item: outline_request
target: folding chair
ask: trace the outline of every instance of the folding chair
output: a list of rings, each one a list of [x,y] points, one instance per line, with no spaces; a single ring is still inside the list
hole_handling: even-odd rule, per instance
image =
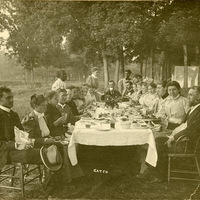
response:
[[[42,176],[41,169],[40,165],[32,165],[19,163],[15,163],[11,165],[6,165],[0,173],[0,188],[5,188],[10,189],[21,190],[22,197],[24,197],[25,187],[28,183],[32,182],[36,179],[39,179],[40,183],[42,183]],[[14,183],[15,179],[19,179],[20,181],[20,186],[14,186]],[[28,176],[33,172],[35,171],[38,170],[38,174],[37,174],[32,177]],[[9,184],[10,181],[10,187],[8,184],[6,185],[2,183],[6,181],[7,180]],[[18,167],[19,169],[19,174],[16,174],[17,170]]]
[[[170,183],[170,180],[183,180],[196,181],[200,181],[200,169],[198,159],[199,150],[200,146],[200,135],[197,139],[194,144],[193,146],[192,144],[193,149],[189,148],[188,149],[190,140],[189,137],[185,136],[180,136],[176,142],[174,152],[168,154],[168,183]],[[178,168],[172,167],[172,162],[175,164],[177,164],[177,162],[175,163],[175,160],[176,162],[178,158],[178,165],[184,166],[182,169]],[[187,178],[186,175],[195,176],[194,178]],[[195,164],[191,165],[192,161]],[[181,154],[179,151],[181,148]],[[184,161],[185,161],[185,163],[181,162]],[[180,165],[183,164],[185,165]],[[185,177],[182,176],[184,175]],[[180,176],[181,174],[181,178]],[[198,175],[198,179],[197,177]]]

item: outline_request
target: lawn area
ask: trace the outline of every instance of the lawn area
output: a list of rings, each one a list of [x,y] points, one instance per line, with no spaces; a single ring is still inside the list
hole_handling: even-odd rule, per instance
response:
[[[112,149],[112,147],[106,148],[93,148],[80,146],[78,155],[79,163],[84,172],[85,176],[74,181],[71,186],[65,185],[58,185],[53,194],[53,197],[59,199],[123,199],[160,200],[164,199],[169,200],[198,199],[200,199],[200,188],[190,199],[190,196],[195,190],[199,183],[182,181],[172,181],[168,186],[167,182],[153,183],[147,180],[138,179],[134,176],[139,172],[139,164],[138,164],[135,147],[123,147]],[[50,85],[36,89],[18,88],[13,87],[14,96],[14,110],[19,113],[20,117],[21,118],[30,112],[31,109],[29,104],[30,96],[36,93],[43,93],[50,88]],[[45,199],[40,183],[37,181],[25,187],[26,195],[26,199]],[[15,191],[4,189],[0,189],[0,199],[12,199],[19,200],[21,199],[21,195],[19,191]],[[108,171],[108,173],[99,173],[94,169],[99,169]]]

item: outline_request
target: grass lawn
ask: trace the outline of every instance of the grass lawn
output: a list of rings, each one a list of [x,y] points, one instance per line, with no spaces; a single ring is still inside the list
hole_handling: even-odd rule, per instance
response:
[[[74,181],[71,186],[63,185],[58,185],[53,194],[53,197],[59,199],[123,199],[160,200],[164,199],[171,200],[196,199],[200,199],[200,189],[190,199],[190,196],[198,185],[199,183],[182,181],[172,181],[168,186],[167,182],[153,183],[135,178],[135,176],[139,170],[139,165],[135,156],[134,146],[132,150],[128,148],[114,149],[103,148],[105,149],[93,149],[89,147],[81,147],[78,156],[80,165],[84,172],[85,176]],[[30,96],[36,93],[43,93],[51,87],[47,86],[38,89],[14,88],[13,91],[15,95],[15,101],[13,110],[17,111],[21,118],[30,112],[31,109],[29,104]],[[25,187],[26,195],[26,199],[45,199],[40,182],[36,181]],[[0,188],[0,199],[11,199],[20,200],[21,196],[20,192]],[[108,170],[107,174],[94,172],[94,169]]]

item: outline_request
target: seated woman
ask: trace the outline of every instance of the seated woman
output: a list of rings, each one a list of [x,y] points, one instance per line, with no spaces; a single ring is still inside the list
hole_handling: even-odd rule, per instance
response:
[[[166,98],[161,110],[160,111],[160,112],[165,114],[164,117],[167,123],[167,129],[173,130],[177,127],[182,123],[183,123],[187,113],[190,107],[189,108],[189,104],[188,99],[182,96],[181,96],[180,92],[181,88],[179,83],[175,81],[170,81],[172,82],[168,83],[167,88],[169,96],[167,97]]]
[[[54,187],[58,184],[62,182],[62,184],[71,182],[73,177],[71,175],[75,173],[70,170],[75,170],[76,173],[75,176],[76,177],[82,176],[83,174],[79,166],[73,167],[71,165],[68,156],[67,150],[67,146],[60,145],[62,144],[57,142],[56,142],[54,138],[51,137],[51,132],[47,125],[46,121],[46,117],[44,115],[47,105],[46,99],[45,99],[44,95],[40,94],[39,95],[35,95],[31,96],[31,100],[30,104],[33,109],[30,114],[23,118],[22,123],[23,126],[25,131],[29,133],[29,137],[34,139],[37,140],[41,140],[42,143],[46,145],[56,144],[56,145],[62,156],[63,161],[63,165],[62,168],[55,173],[53,175],[53,186]],[[48,169],[44,172],[48,173]],[[54,100],[51,101],[55,101],[55,98]],[[56,182],[58,181],[59,183]]]
[[[70,99],[65,103],[70,107],[70,108],[74,116],[77,116],[82,114],[83,113],[79,112],[77,106],[75,102],[79,102],[76,100],[80,99],[79,100],[81,99],[78,97],[77,91],[77,87],[73,86],[70,88],[71,87],[67,88],[67,93],[68,91],[70,95],[69,96]]]
[[[144,98],[143,105],[145,109],[146,107],[147,112],[151,113],[152,111],[153,113],[153,109],[156,103],[159,99],[156,92],[157,85],[154,83],[150,83],[148,87],[148,93]]]
[[[44,96],[47,102],[47,106],[45,111],[44,114],[45,115],[47,124],[50,131],[50,135],[54,137],[57,136],[59,136],[64,137],[66,132],[68,131],[66,121],[66,117],[61,115],[61,113],[56,107],[58,103],[58,96],[56,92],[51,90],[45,93]]]
[[[145,98],[148,93],[148,84],[144,82],[143,84],[142,82],[142,93],[139,99],[140,106],[141,105],[145,105]]]
[[[48,142],[54,141],[51,139],[50,132],[50,131],[46,123],[46,121],[44,115],[45,110],[47,105],[47,103],[43,95],[42,94],[36,95],[36,94],[31,96],[31,102],[30,102],[32,109],[33,109],[29,115],[25,116],[22,120],[22,124],[24,128],[25,131],[29,133],[29,137],[35,139],[37,142],[37,144],[41,145],[45,142],[43,141],[50,141]]]
[[[142,83],[140,82],[139,81],[136,85],[136,91],[134,91],[134,92],[131,96],[131,102],[134,103],[138,104],[139,102],[140,97],[142,93]]]

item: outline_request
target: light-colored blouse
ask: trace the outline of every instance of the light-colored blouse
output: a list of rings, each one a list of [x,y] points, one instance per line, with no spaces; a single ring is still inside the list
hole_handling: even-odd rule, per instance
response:
[[[182,96],[178,95],[178,96],[174,98],[170,96],[167,97],[163,106],[164,107],[164,111],[167,118],[167,121],[173,123],[179,124],[183,123],[185,118],[186,114],[190,108],[189,105],[188,99]]]

